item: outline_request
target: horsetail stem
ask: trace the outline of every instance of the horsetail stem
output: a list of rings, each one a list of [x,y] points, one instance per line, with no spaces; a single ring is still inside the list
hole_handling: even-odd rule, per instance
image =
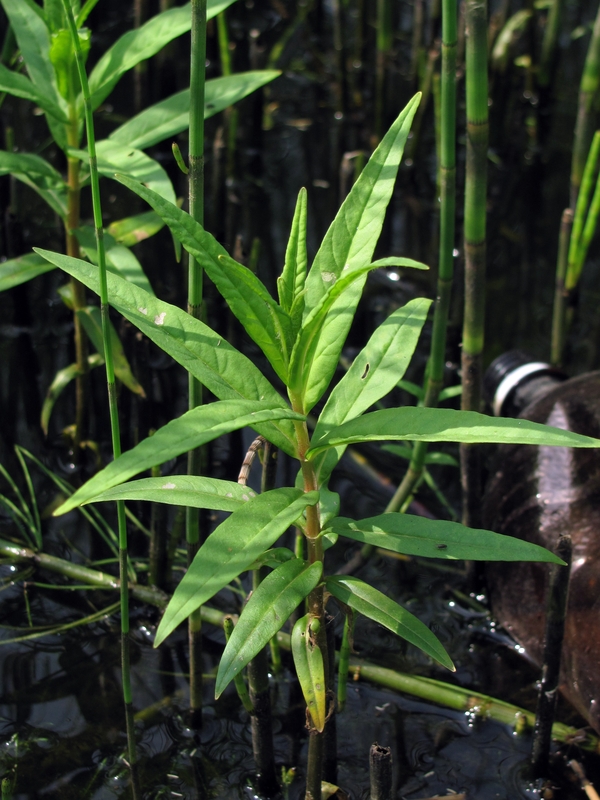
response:
[[[88,145],[94,224],[97,244],[101,306],[102,334],[107,382],[113,456],[116,460],[121,454],[121,445],[114,368],[111,345],[106,262],[94,129],[92,103],[77,30],[71,7],[67,0],[62,0],[73,43],[77,67],[82,89]],[[128,545],[124,501],[117,501],[121,622],[121,665],[123,692],[125,706],[128,753],[133,796],[136,800],[141,796],[137,776],[130,666],[129,627],[129,592],[127,580]]]

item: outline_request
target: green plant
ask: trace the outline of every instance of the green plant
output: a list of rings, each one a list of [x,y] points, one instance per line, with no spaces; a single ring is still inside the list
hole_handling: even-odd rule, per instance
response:
[[[190,216],[152,190],[123,175],[119,179],[149,203],[208,274],[263,353],[288,394],[287,402],[258,367],[199,320],[111,273],[107,277],[109,303],[190,371],[219,401],[189,411],[119,457],[77,491],[56,513],[62,514],[85,503],[137,498],[233,512],[203,543],[169,603],[154,642],[158,645],[188,616],[240,574],[262,563],[272,569],[250,598],[223,653],[216,682],[217,697],[285,623],[296,607],[306,601],[307,613],[293,626],[292,643],[297,671],[309,707],[315,735],[310,737],[307,797],[320,797],[323,733],[331,707],[326,691],[328,666],[324,612],[330,595],[343,607],[368,616],[414,644],[443,665],[452,669],[450,658],[430,629],[378,590],[356,578],[324,573],[324,553],[339,537],[404,553],[436,558],[558,561],[550,552],[518,540],[444,521],[435,522],[407,515],[387,514],[357,521],[337,517],[339,498],[327,489],[327,481],[347,444],[364,441],[416,441],[501,442],[596,447],[599,441],[520,420],[495,419],[477,413],[431,408],[392,408],[365,413],[403,378],[431,303],[420,298],[397,310],[378,328],[341,381],[333,388],[310,436],[306,417],[328,390],[368,272],[381,266],[424,267],[408,258],[372,259],[404,146],[418,102],[416,96],[393,124],[346,198],[308,271],[306,249],[306,192],[299,195],[276,302],[255,275],[237,262]],[[205,477],[153,478],[124,483],[139,473],[228,432],[249,425],[299,463],[297,485],[255,494],[234,494],[229,483]],[[96,270],[87,262],[43,250],[35,251],[98,293],[100,286]],[[302,527],[305,550],[302,558],[280,548],[271,556],[270,549],[292,523]]]
[[[34,102],[44,113],[52,139],[63,153],[67,164],[67,179],[48,161],[38,154],[0,151],[0,175],[10,173],[38,193],[64,223],[67,254],[78,258],[82,250],[93,263],[98,263],[92,227],[80,224],[80,191],[89,182],[89,174],[82,166],[88,152],[80,149],[83,135],[84,103],[76,67],[75,52],[62,0],[45,0],[42,7],[33,0],[2,0],[27,74],[0,65],[0,91]],[[189,88],[146,109],[112,132],[108,138],[97,143],[98,169],[102,175],[112,177],[119,170],[146,183],[171,202],[175,202],[175,191],[165,169],[142,150],[184,131],[189,125],[190,92]],[[140,27],[121,36],[90,71],[91,110],[95,110],[106,100],[119,80],[136,65],[158,53],[167,43],[191,29],[190,4],[162,12]],[[69,292],[62,296],[74,313],[76,363],[58,373],[51,387],[41,422],[46,429],[55,400],[69,382],[76,379],[76,399],[75,450],[81,442],[84,416],[84,382],[86,372],[101,363],[96,355],[88,356],[88,337],[103,359],[104,353],[100,335],[94,336],[94,311],[87,307],[84,287],[72,277]],[[107,267],[152,292],[152,288],[130,246],[132,231],[143,229],[146,236],[163,227],[159,219],[142,215],[112,223],[121,234],[107,239]],[[273,70],[231,75],[207,82],[200,115],[211,117],[279,75]],[[31,253],[8,260],[0,266],[0,290],[8,289],[48,271],[48,262]],[[88,57],[91,33],[84,25],[97,0],[73,1],[69,5],[74,15],[83,59]],[[110,339],[118,362],[117,375],[131,390],[143,396],[144,390],[134,379],[115,332],[112,327]],[[207,5],[208,18],[220,13],[234,0],[211,0]]]

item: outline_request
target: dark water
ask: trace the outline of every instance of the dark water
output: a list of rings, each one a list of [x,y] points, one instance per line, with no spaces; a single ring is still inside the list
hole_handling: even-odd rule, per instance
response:
[[[315,2],[305,24],[298,26],[276,64],[285,74],[267,90],[240,104],[240,125],[234,175],[224,184],[224,157],[212,147],[222,120],[207,124],[207,225],[232,251],[236,244],[247,255],[255,238],[261,239],[258,273],[271,290],[280,270],[297,191],[306,184],[309,194],[309,245],[313,254],[349,183],[341,168],[345,153],[370,148],[375,132],[374,5],[367,4],[360,56],[354,3],[342,4],[343,69],[333,43],[336,4]],[[577,83],[588,37],[571,39],[570,32],[591,18],[590,8],[568,3],[552,89],[542,96],[527,96],[523,72],[514,67],[492,80],[488,276],[488,358],[518,344],[546,357],[559,221],[566,200]],[[17,776],[15,800],[128,797],[119,667],[119,620],[114,614],[93,625],[0,648],[0,770]],[[396,796],[415,800],[454,791],[476,799],[541,797],[521,777],[531,746],[530,735],[517,736],[506,727],[358,682],[349,684],[348,707],[338,720],[339,785],[354,799],[368,797],[368,750],[373,741],[393,748]],[[144,718],[136,724],[145,798],[252,797],[253,768],[248,719],[230,689],[216,705],[207,678],[204,726],[199,734],[186,727],[187,655],[183,633],[155,652],[151,647],[157,612],[134,603],[132,618],[134,707]],[[378,664],[448,680],[530,707],[534,706],[536,673],[515,656],[514,645],[501,643],[488,620],[460,604],[452,589],[465,587],[460,575],[379,559],[360,573],[408,606],[439,635],[458,667],[454,678],[438,671],[413,649],[365,619],[357,625],[357,652]],[[80,478],[61,432],[73,419],[72,399],[66,396],[56,407],[47,440],[38,425],[43,395],[57,370],[72,362],[72,319],[55,292],[63,278],[52,272],[0,297],[0,460],[15,478],[20,472],[11,446],[24,445],[65,478]],[[406,255],[434,264],[437,238],[433,111],[430,97],[407,163],[402,167],[377,256]],[[115,318],[131,362],[148,395],[144,402],[121,392],[125,447],[185,409],[185,380],[181,370]],[[105,607],[116,598],[101,593],[48,590],[31,582],[54,580],[47,574],[25,574],[4,563],[0,613],[6,639],[27,632],[27,603],[33,626],[71,621]],[[298,4],[260,1],[235,4],[229,15],[236,70],[260,68],[301,9]],[[61,225],[30,190],[2,178],[3,210],[12,202],[3,227],[3,250],[10,258],[36,245],[61,249]],[[289,798],[301,797],[307,742],[302,701],[287,669],[273,681],[277,767],[298,768]],[[376,274],[370,278],[345,355],[350,358],[388,313],[414,296],[433,296],[433,278]],[[417,89],[411,41],[415,3],[398,3],[393,13],[396,34],[384,85],[384,129]],[[592,247],[569,345],[571,372],[598,366],[597,257]],[[159,297],[183,305],[184,267],[174,263],[170,238],[163,232],[135,249]],[[346,464],[337,480],[345,514],[362,516],[383,510],[391,488]],[[107,552],[81,522],[62,524],[44,521],[45,549],[62,557],[107,558]],[[25,105],[7,98],[0,112],[3,126],[14,126],[19,150],[40,152],[64,166],[46,137],[43,118],[33,116]],[[140,97],[145,105],[185,86],[187,64],[179,45],[142,75]],[[89,20],[95,34],[90,64],[129,24],[121,4],[100,4]],[[132,112],[134,83],[126,78],[96,116],[101,137]],[[447,381],[458,383],[462,247],[457,236],[457,280],[449,333]],[[90,437],[107,458],[105,388],[100,371],[92,376]],[[212,447],[213,475],[234,479],[245,449],[241,436]],[[105,181],[102,196],[107,217],[114,219],[143,210],[120,187]],[[209,319],[254,358],[259,356],[224,314],[220,300],[208,289]],[[368,449],[362,454],[393,484],[400,479],[404,466],[380,451]],[[206,625],[206,673],[214,670],[223,635]],[[458,503],[457,477],[448,469],[435,473],[452,506]],[[166,166],[181,196],[186,182],[173,164],[167,147],[151,151]],[[428,347],[427,329],[407,379],[421,380]],[[215,32],[210,30],[208,77],[220,74]],[[423,51],[432,44],[437,24],[428,6],[422,41]],[[53,499],[53,487],[35,475],[41,510]],[[446,513],[431,492],[418,497],[435,516]],[[558,768],[555,777],[564,797],[580,797]],[[143,536],[132,531],[134,555],[141,562],[147,551]],[[219,599],[226,610],[238,611],[240,597],[225,591]],[[3,517],[0,536],[19,536]],[[563,705],[560,718],[580,724]],[[525,123],[532,114],[537,122],[537,135]],[[83,197],[83,217],[90,216],[89,198]],[[464,144],[458,152],[460,190]],[[566,748],[563,755],[581,757],[576,748]],[[149,513],[140,508],[136,512],[149,525]],[[408,401],[400,392],[389,402]]]

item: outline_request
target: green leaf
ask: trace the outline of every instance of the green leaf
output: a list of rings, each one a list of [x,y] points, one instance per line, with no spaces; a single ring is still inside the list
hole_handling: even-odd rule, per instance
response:
[[[424,392],[422,387],[412,382],[406,380],[402,380],[398,382],[398,387],[408,393],[415,397],[420,401],[424,400]]]
[[[121,77],[140,62],[149,58],[156,54],[169,42],[191,29],[191,8],[189,4],[169,9],[155,16],[143,25],[121,36],[114,45],[105,52],[92,71],[89,77],[92,106],[95,110],[110,93]],[[207,0],[207,19],[211,19],[230,5],[234,0]]]
[[[370,263],[381,231],[386,210],[393,190],[398,168],[413,118],[420,100],[420,95],[416,95],[400,114],[386,134],[356,181],[327,232],[315,258],[306,283],[307,292],[306,299],[307,314],[316,306],[329,289],[332,281],[339,277],[343,270],[352,271]]]
[[[366,266],[344,274],[338,279],[331,275],[332,286],[304,321],[292,353],[290,371],[290,385],[294,393],[299,394],[304,397],[304,407],[307,414],[330,384],[348,327],[346,318],[352,309],[356,289],[362,290],[364,276],[370,271],[377,268],[372,263]],[[331,338],[332,330],[338,330],[340,338]],[[337,354],[335,361],[330,357],[334,349]]]
[[[291,324],[289,318],[273,299],[259,279],[247,268],[233,260],[221,245],[188,214],[172,203],[166,202],[155,193],[136,182],[119,175],[118,180],[130,188],[152,206],[170,228],[174,235],[207,273],[247,332],[261,348],[280,378],[286,383],[288,374],[288,351],[291,335]]]
[[[446,453],[437,451],[435,452],[426,452],[424,464],[432,464],[459,467],[459,463],[456,458]],[[413,455],[413,449],[407,446],[391,445],[383,445],[381,449],[388,452],[410,461]]]
[[[111,223],[106,230],[118,243],[127,247],[131,247],[140,242],[152,236],[164,227],[164,222],[154,211],[144,212],[144,213],[125,218]]]
[[[70,382],[79,376],[80,372],[76,363],[68,366],[58,371],[47,391],[45,399],[42,407],[40,423],[45,436],[47,436],[50,417],[56,401],[62,392]],[[88,355],[88,369],[92,369],[104,364],[104,359],[99,353]]]
[[[256,496],[252,490],[235,482],[196,476],[175,475],[164,477],[142,479],[125,483],[103,492],[86,502],[99,502],[121,500],[137,500],[166,503],[172,505],[227,511],[234,511],[240,508],[250,499]]]
[[[397,513],[389,513],[357,521],[340,517],[329,523],[328,529],[353,540],[403,554],[429,558],[501,561],[536,561],[563,564],[554,554],[544,548],[526,541],[484,530],[472,529],[455,522],[429,519],[422,517]]]
[[[155,295],[151,285],[139,261],[129,248],[118,243],[110,234],[104,231],[104,241],[107,269],[112,272],[133,283],[150,294]],[[83,226],[75,230],[76,237],[83,251],[93,264],[98,265],[97,246],[95,232],[91,226]]]
[[[74,104],[81,91],[81,87],[71,33],[67,27],[51,33],[51,44],[49,54],[50,59],[55,71],[60,95],[70,104]],[[91,40],[89,29],[78,30],[79,43],[84,62],[89,52]]]
[[[146,109],[118,128],[109,135],[108,139],[126,146],[145,149],[180,133],[189,127],[190,90],[186,89]],[[280,75],[278,70],[260,70],[225,76],[206,81],[205,88],[205,105],[204,118],[207,119],[237,102]]]
[[[46,260],[34,253],[31,253],[0,263],[0,292],[5,291],[30,280],[38,276],[54,269],[55,265],[49,264]]]
[[[61,218],[65,219],[67,214],[66,195],[66,185],[60,173],[44,159],[34,154],[12,153],[5,151],[0,151],[0,175],[11,174],[36,191]]]
[[[274,569],[278,567],[279,565],[296,558],[295,554],[292,551],[285,547],[275,547],[266,551],[250,565],[249,570],[257,570],[264,566],[270,567]]]
[[[285,623],[291,614],[316,586],[320,581],[322,570],[322,562],[311,564],[295,557],[278,567],[264,579],[250,597],[229,640],[221,658],[216,680],[215,699],[217,699],[232,680],[263,648]]]
[[[314,505],[318,500],[318,492],[304,493],[299,489],[283,488],[264,493],[254,498],[218,526],[199,549],[193,561],[174,593],[157,630],[154,646],[158,646],[182,621],[245,570],[295,522],[307,505]]]
[[[313,437],[316,441],[334,427],[358,416],[391,391],[403,376],[414,352],[431,304],[430,300],[418,297],[394,312],[376,329],[367,344],[354,360],[350,368],[333,390],[318,420]],[[343,446],[326,455],[317,468],[320,483],[325,482],[343,452]]]
[[[115,376],[131,391],[141,397],[145,397],[145,391],[133,374],[119,337],[112,323],[109,320],[109,328],[110,342]],[[105,357],[101,315],[100,307],[88,306],[76,311],[77,315],[94,346],[103,358]]]
[[[326,689],[323,656],[320,647],[316,641],[317,633],[314,629],[318,622],[308,614],[296,621],[292,631],[291,640],[292,654],[297,675],[314,728],[320,733],[324,730],[327,712],[326,707]]]
[[[307,277],[304,316],[305,325],[334,282],[342,277],[342,272],[350,274],[369,265],[384,221],[385,212],[391,196],[401,156],[419,100],[419,95],[412,99],[386,134],[351,190],[326,234]],[[333,375],[366,279],[366,271],[332,308],[319,335],[319,343],[304,381],[306,409],[310,409],[323,394]]]
[[[416,261],[412,259],[397,257],[387,257],[385,258],[379,259],[373,262],[373,266],[382,268],[387,267],[396,267],[413,268],[423,270],[430,269],[427,265],[421,262]]]
[[[282,308],[290,315],[293,307],[299,320],[301,319],[304,305],[303,294],[307,271],[307,256],[306,247],[307,225],[307,191],[303,187],[299,192],[287,247],[283,271],[277,282],[279,301]]]
[[[26,76],[7,68],[0,63],[0,91],[5,92],[13,96],[28,100],[43,109],[45,112],[64,124],[68,123],[68,118],[64,111],[60,106],[53,102],[51,97],[47,96],[40,92],[30,79]]]
[[[49,55],[50,49],[50,36],[39,7],[35,10],[30,3],[23,0],[2,0],[3,6],[16,37],[21,54],[27,67],[28,74],[38,93],[48,99],[53,105],[62,108],[66,113],[66,105],[58,91],[55,74]]]
[[[507,443],[575,447],[600,447],[600,440],[521,419],[506,419],[491,417],[477,412],[442,409],[406,407],[372,412],[335,428],[313,443],[307,454],[307,458],[312,458],[326,448],[366,441],[399,441],[406,440],[435,442],[494,443]]]
[[[273,419],[304,419],[287,408],[271,408],[268,403],[260,403],[253,400],[225,400],[194,408],[168,423],[151,436],[117,458],[80,488],[54,513],[58,516],[66,513],[76,507],[93,499],[100,494],[141,472],[163,463],[222,435],[246,426],[254,426],[262,421]]]
[[[76,20],[76,24],[77,28],[81,28],[89,15],[99,0],[86,0],[86,1],[77,15]]]
[[[179,363],[221,400],[242,399],[268,403],[272,407],[290,408],[287,403],[249,359],[230,345],[207,326],[177,307],[161,301],[121,278],[109,273],[107,277],[109,300],[113,307]],[[99,295],[99,278],[97,268],[84,261],[48,251],[39,250],[42,256],[72,275]],[[258,425],[257,430],[275,445],[291,456],[296,457],[296,440],[294,426],[289,420],[282,419]]]
[[[460,385],[450,386],[445,388],[440,391],[438,398],[438,402],[442,402],[447,399],[453,398],[462,394],[462,385],[458,384]]]
[[[114,179],[116,172],[124,173],[133,180],[142,182],[161,197],[175,204],[176,198],[173,186],[166,172],[159,163],[140,150],[114,143],[109,140],[101,140],[96,145],[98,170],[100,174]],[[88,160],[88,152],[83,150],[69,150],[69,155],[78,157],[87,164]]]
[[[325,579],[326,589],[338,600],[358,612],[377,622],[420,649],[443,666],[455,672],[454,665],[437,637],[417,618],[381,592],[353,576],[334,576]]]

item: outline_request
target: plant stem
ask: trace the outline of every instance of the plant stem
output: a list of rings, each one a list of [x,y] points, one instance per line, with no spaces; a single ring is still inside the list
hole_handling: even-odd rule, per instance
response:
[[[253,710],[253,705],[248,693],[243,674],[243,672],[239,672],[234,679],[234,684],[238,695],[244,707],[249,714],[252,714]],[[228,642],[235,626],[232,619],[230,616],[226,616],[223,621],[223,625],[226,641]]]
[[[328,723],[323,732],[310,731],[305,800],[320,800],[324,755],[324,734]],[[323,590],[323,586],[317,586],[309,595],[307,600],[308,612],[320,623],[317,641],[322,653],[325,670],[325,685],[328,685],[328,652]],[[308,559],[311,564],[317,561],[323,562],[323,551],[318,506],[308,506],[306,510],[306,524],[305,531]],[[304,491],[309,492],[319,489],[312,462],[306,460],[305,456],[310,444],[307,423],[294,421],[298,445],[298,456],[300,461],[304,484]],[[302,402],[292,396],[292,408],[297,411],[302,408]]]
[[[120,433],[114,370],[111,344],[106,264],[101,206],[91,98],[77,31],[71,8],[67,0],[62,0],[71,33],[84,102],[86,129],[87,134],[94,223],[97,245],[100,287],[102,331],[106,372],[113,456],[116,460],[121,454]],[[123,501],[117,501],[119,548],[120,599],[121,613],[121,645],[123,693],[125,708],[129,763],[133,795],[136,799],[141,796],[137,776],[130,669],[129,642],[129,595],[127,577],[128,547],[125,508]]]
[[[85,287],[76,278],[70,277],[70,283],[73,306],[74,328],[75,356],[78,372],[75,382],[76,402],[75,427],[73,441],[74,460],[78,461],[81,441],[83,437],[85,406],[85,399],[88,365],[88,355],[87,338],[77,311],[86,306]],[[79,244],[74,232],[80,225],[80,159],[68,156],[66,237],[66,254],[75,258],[80,258]],[[67,130],[67,140],[69,147],[77,148],[80,144],[79,123],[76,106],[72,103],[69,110],[70,120]]]
[[[437,407],[439,393],[442,388],[446,348],[446,334],[453,277],[455,224],[456,140],[456,60],[457,38],[457,9],[456,0],[442,0],[442,63],[441,86],[441,123],[439,159],[440,167],[440,235],[436,302],[434,309],[432,341],[425,386],[424,407]],[[422,477],[428,444],[418,441],[414,446],[410,466],[385,511],[398,511],[409,501]]]
[[[546,608],[546,618],[542,675],[539,687],[531,763],[534,778],[546,777],[548,773],[550,746],[558,692],[561,655],[566,615],[572,552],[571,537],[568,533],[560,536],[556,548],[556,555],[564,561],[567,566],[553,564],[550,569],[550,575]]]
[[[275,767],[270,692],[268,669],[267,651],[265,647],[249,662],[247,668],[251,702],[253,710],[251,717],[252,745],[257,774],[257,789],[261,795],[271,796],[276,792],[278,784]],[[260,583],[262,575],[260,570],[254,570],[253,575],[253,590],[257,589]]]
[[[392,760],[391,749],[374,743],[370,749],[369,761],[370,771],[370,800],[388,800],[392,795]]]
[[[563,211],[561,220],[554,299],[551,340],[551,363],[555,366],[561,366],[565,340],[566,310],[568,295],[565,289],[565,279],[567,270],[569,245],[573,220],[573,210],[568,208]]]
[[[553,0],[549,10],[544,31],[538,75],[538,82],[541,87],[545,87],[549,86],[553,59],[562,15],[564,0]]]
[[[595,101],[600,85],[600,9],[599,7],[587,53],[580,85],[578,111],[575,129],[571,172],[570,207],[575,208],[583,176],[584,169],[594,130],[595,122]]]
[[[202,225],[204,220],[204,110],[206,43],[206,0],[192,0],[191,7],[192,22],[191,27],[190,108],[189,151],[189,214]],[[193,724],[199,724],[202,706],[202,675],[201,616],[199,608],[190,615],[188,623],[190,674],[190,707]],[[199,320],[202,316],[203,290],[203,269],[190,254],[188,265],[188,313]],[[186,513],[186,538],[189,567],[195,556],[200,544],[199,513],[198,509],[187,508]],[[188,378],[188,408],[192,409],[202,404],[202,385],[190,374]],[[188,454],[188,475],[202,475],[204,457],[202,449],[195,449]]]
[[[488,117],[487,11],[487,0],[466,0],[466,84],[467,142],[464,220],[465,272],[465,299],[462,350],[462,374],[463,388],[461,408],[465,410],[481,410],[482,356],[484,337],[486,238]],[[460,445],[463,491],[463,522],[472,527],[480,527],[478,520],[481,494],[479,452],[476,446]]]

